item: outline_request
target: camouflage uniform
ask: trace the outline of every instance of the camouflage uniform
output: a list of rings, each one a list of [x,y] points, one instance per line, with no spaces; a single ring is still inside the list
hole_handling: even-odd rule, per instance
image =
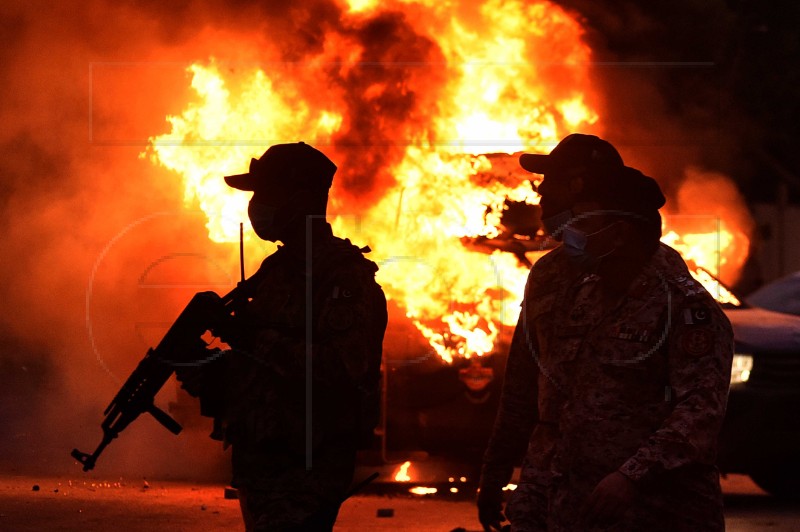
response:
[[[232,485],[240,489],[240,499],[249,530],[329,530],[352,479],[356,449],[377,422],[382,341],[387,322],[386,299],[373,277],[378,268],[348,241],[333,237],[327,225],[325,234],[313,240],[310,270],[306,271],[306,249],[290,250],[286,245],[265,260],[255,278],[259,279],[254,295],[237,320],[237,332],[228,341],[234,349],[213,371],[223,377],[210,382],[201,396],[201,410],[222,422],[225,442],[232,445]],[[310,381],[307,381],[306,359],[310,354],[312,362]]]
[[[722,500],[715,460],[717,440],[726,405],[733,348],[731,327],[724,313],[704,288],[692,279],[684,262],[675,251],[662,243],[630,286],[623,300],[604,312],[599,276],[574,271],[560,247],[539,260],[531,271],[521,313],[510,350],[500,409],[484,460],[483,485],[502,486],[509,481],[515,460],[525,454],[520,484],[511,497],[506,511],[514,530],[663,530],[675,531],[724,530]],[[617,469],[637,484],[637,498],[621,522],[607,527],[590,527],[579,521],[579,511],[598,482]]]

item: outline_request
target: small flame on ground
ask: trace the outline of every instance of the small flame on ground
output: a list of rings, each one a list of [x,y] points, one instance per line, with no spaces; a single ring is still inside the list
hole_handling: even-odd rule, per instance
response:
[[[418,486],[409,489],[409,493],[417,495],[430,495],[438,493],[438,489],[433,487],[428,487]]]
[[[411,463],[410,461],[405,461],[399,468],[394,477],[394,480],[400,482],[407,482],[411,481],[411,477],[408,473]]]

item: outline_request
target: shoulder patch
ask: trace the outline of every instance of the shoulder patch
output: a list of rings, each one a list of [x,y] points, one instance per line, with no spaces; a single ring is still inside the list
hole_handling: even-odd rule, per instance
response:
[[[707,328],[699,328],[695,329],[688,329],[682,333],[679,340],[679,344],[682,350],[694,356],[700,356],[708,354],[712,351],[714,344],[714,336],[711,330]]]
[[[679,275],[669,279],[670,283],[674,286],[686,297],[691,297],[701,295],[706,292],[702,285],[687,273],[686,275]]]
[[[683,309],[683,321],[685,325],[708,325],[711,321],[711,311],[709,308],[702,306],[696,306]]]

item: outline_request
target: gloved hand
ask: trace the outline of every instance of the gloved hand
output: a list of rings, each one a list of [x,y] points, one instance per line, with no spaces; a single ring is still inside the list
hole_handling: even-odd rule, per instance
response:
[[[219,361],[224,352],[217,348],[203,349],[196,354],[196,358],[197,362],[174,364],[173,368],[177,379],[181,384],[181,388],[194,397],[199,397],[203,392],[206,385],[205,380],[214,374],[216,369],[219,365]]]
[[[181,385],[181,388],[194,397],[198,397],[201,393],[203,382],[203,368],[199,365],[194,365],[190,366],[175,366],[175,372],[176,378]]]
[[[251,350],[255,348],[256,338],[258,332],[264,326],[253,322],[253,317],[243,312],[241,315],[227,315],[223,317],[212,327],[211,332],[223,342],[236,349],[243,350]]]
[[[503,498],[502,487],[486,486],[482,485],[479,490],[477,501],[479,522],[483,525],[485,532],[500,531],[502,527],[501,523],[506,520],[502,512],[503,508]]]

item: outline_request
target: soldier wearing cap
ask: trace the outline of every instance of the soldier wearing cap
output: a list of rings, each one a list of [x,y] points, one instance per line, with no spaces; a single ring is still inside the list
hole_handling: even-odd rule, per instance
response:
[[[232,347],[218,359],[194,371],[184,369],[175,371],[187,392],[201,399],[201,414],[215,418],[215,435],[232,447],[232,485],[237,488],[247,531],[331,530],[353,476],[356,450],[368,441],[378,420],[382,342],[387,321],[386,298],[374,278],[377,266],[362,255],[367,251],[335,236],[325,218],[328,192],[337,167],[321,152],[303,142],[271,146],[260,158],[251,160],[249,172],[224,178],[231,187],[254,192],[247,211],[255,233],[262,239],[283,244],[246,283],[249,301],[228,321],[213,331]]]
[[[540,259],[531,270],[508,358],[502,395],[493,433],[485,454],[478,500],[479,518],[486,530],[501,528],[503,488],[509,481],[515,464],[524,457],[519,484],[504,510],[513,530],[724,531],[719,474],[715,466],[717,438],[726,407],[733,350],[731,326],[715,300],[691,276],[679,254],[659,241],[661,230],[660,208],[666,201],[655,180],[626,165],[610,143],[591,135],[573,134],[563,139],[548,155],[523,154],[519,161],[525,169],[545,176],[540,186],[543,226],[563,244]]]

